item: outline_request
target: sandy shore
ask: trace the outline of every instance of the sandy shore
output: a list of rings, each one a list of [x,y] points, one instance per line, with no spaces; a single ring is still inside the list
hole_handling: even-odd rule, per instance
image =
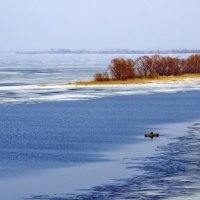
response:
[[[160,84],[164,83],[168,83],[185,82],[189,82],[187,81],[194,82],[200,82],[200,74],[184,74],[186,75],[174,76],[165,76],[154,78],[138,78],[125,81],[106,81],[98,82],[91,80],[93,81],[85,81],[70,83],[64,83],[64,85],[68,85],[85,86],[93,86],[110,85],[128,85],[141,84],[156,83]]]
[[[160,93],[160,92],[164,93],[168,92],[171,93],[185,91],[200,91],[200,74],[196,74],[194,75],[186,75],[174,77],[173,76],[167,77],[162,77],[155,79],[137,79],[125,81],[94,82],[90,81],[80,82],[65,82],[49,83],[33,85],[27,85],[5,86],[1,86],[0,91],[2,95],[0,104],[8,104],[31,103],[51,102],[56,101],[68,101],[85,100],[94,99],[111,96],[130,95]]]

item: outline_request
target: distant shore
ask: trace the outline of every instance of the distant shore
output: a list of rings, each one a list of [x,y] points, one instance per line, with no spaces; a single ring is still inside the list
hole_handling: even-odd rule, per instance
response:
[[[119,49],[103,50],[91,51],[93,50],[81,49],[74,50],[68,49],[49,49],[51,50],[35,51],[18,51],[14,53],[17,54],[198,54],[200,53],[200,49],[183,49],[165,50],[139,50],[123,49]]]
[[[65,85],[69,85],[84,86],[91,86],[112,85],[129,85],[140,84],[157,83],[161,84],[164,83],[172,83],[190,81],[199,81],[200,83],[200,74],[183,74],[185,75],[173,76],[161,76],[154,78],[136,78],[128,80],[122,81],[113,81],[115,80],[97,82],[97,81],[92,80],[88,81],[84,81],[69,83],[65,83]]]

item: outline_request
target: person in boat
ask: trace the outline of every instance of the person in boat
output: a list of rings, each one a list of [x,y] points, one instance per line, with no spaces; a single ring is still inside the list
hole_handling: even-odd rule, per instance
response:
[[[154,133],[152,132],[150,132],[150,137],[153,138],[154,137]]]
[[[159,134],[157,133],[155,133],[151,131],[150,133],[146,134],[145,133],[145,137],[150,137],[151,138],[155,137],[159,137]]]

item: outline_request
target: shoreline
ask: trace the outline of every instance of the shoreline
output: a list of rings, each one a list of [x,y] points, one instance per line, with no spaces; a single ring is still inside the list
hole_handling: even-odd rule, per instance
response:
[[[51,102],[75,101],[90,100],[98,99],[108,97],[120,96],[133,95],[150,94],[165,93],[170,93],[200,91],[200,78],[199,76],[175,77],[170,77],[159,79],[146,80],[142,83],[133,84],[132,82],[118,82],[118,84],[115,82],[108,84],[83,84],[79,82],[70,83],[56,83],[35,85],[13,86],[2,86],[0,89],[5,95],[9,92],[13,94],[12,98],[7,98],[2,100],[0,105],[8,105],[29,104],[33,104]]]
[[[175,76],[162,76],[155,78],[137,78],[129,80],[123,81],[116,81],[110,80],[112,81],[99,81],[99,82],[91,80],[87,81],[74,82],[70,83],[65,83],[59,85],[66,85],[85,86],[105,86],[116,85],[114,86],[121,85],[142,85],[152,83],[157,83],[161,84],[170,83],[182,82],[193,81],[191,82],[196,81],[200,82],[200,74],[183,74],[185,75]]]

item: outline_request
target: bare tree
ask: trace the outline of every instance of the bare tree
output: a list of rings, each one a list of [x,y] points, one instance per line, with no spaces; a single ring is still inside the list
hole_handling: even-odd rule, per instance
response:
[[[101,72],[103,73],[97,72],[94,76],[94,81],[100,82],[101,81],[109,81],[110,80],[108,72]]]
[[[135,62],[133,60],[129,59],[119,58],[115,58],[117,59],[113,59],[109,68],[110,73],[113,80],[124,80],[131,79],[135,77],[135,71],[134,66]]]
[[[139,57],[137,60],[136,58],[135,64],[136,72],[139,77],[145,77],[154,76],[156,74],[154,69],[153,66],[153,59],[151,57],[147,56],[142,56],[143,57]]]
[[[150,57],[148,56],[142,56],[135,60],[134,62],[132,59],[116,58],[111,61],[111,64],[108,68],[108,72],[98,73],[96,73],[94,77],[95,81],[106,81],[110,80],[109,73],[110,75],[112,80],[123,80],[132,79],[136,77],[144,77],[165,76],[169,76],[173,75],[174,76],[187,73],[191,74],[194,73],[200,73],[200,56],[199,54],[196,54],[192,55],[186,59],[181,59],[177,57],[176,58],[170,57],[163,57],[159,55],[155,55]]]
[[[192,55],[188,58],[187,58],[186,62],[185,71],[187,73],[200,73],[200,56],[199,54],[196,54]]]

